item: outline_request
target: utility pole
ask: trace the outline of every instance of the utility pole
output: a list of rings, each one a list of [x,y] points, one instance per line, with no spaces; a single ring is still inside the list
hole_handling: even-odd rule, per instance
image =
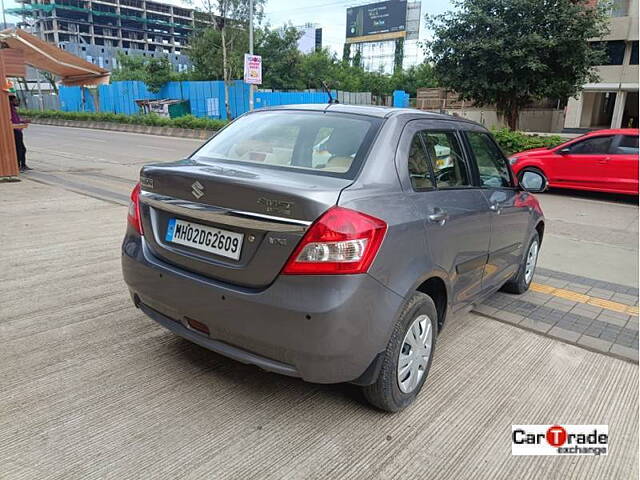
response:
[[[4,26],[3,29],[7,29],[7,25],[5,9],[4,0],[0,0],[3,16],[3,22]]]
[[[253,55],[254,40],[253,37],[253,0],[249,0],[249,51],[250,55]],[[249,111],[254,111],[254,84],[250,84],[249,101]]]

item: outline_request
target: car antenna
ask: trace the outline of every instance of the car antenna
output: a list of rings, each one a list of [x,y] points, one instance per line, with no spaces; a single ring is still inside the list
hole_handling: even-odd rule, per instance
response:
[[[322,85],[324,89],[328,95],[329,99],[329,104],[338,104],[339,102],[338,100],[333,98],[330,90],[326,83],[327,82],[322,81]]]

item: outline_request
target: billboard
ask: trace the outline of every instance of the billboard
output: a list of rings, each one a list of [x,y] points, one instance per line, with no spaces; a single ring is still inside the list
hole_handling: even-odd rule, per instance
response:
[[[407,2],[403,0],[387,1],[349,8],[347,10],[346,43],[353,43],[371,41],[378,41],[396,38],[404,38],[406,34],[406,26]]]

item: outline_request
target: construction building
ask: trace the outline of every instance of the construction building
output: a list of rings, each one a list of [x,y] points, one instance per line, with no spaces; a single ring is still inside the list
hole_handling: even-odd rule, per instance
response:
[[[112,69],[116,50],[121,50],[126,54],[138,54],[153,57],[166,55],[179,71],[189,65],[188,60],[184,54],[190,34],[197,23],[208,24],[206,16],[191,9],[158,2],[142,0],[38,0],[16,0],[21,6],[5,11],[10,14],[22,17],[22,24],[42,39],[108,69]]]

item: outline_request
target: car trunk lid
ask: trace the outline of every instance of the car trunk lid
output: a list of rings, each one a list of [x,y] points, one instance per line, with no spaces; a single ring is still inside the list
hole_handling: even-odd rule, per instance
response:
[[[221,162],[213,164],[185,160],[180,162],[146,166],[141,171],[142,192],[140,197],[142,220],[146,241],[153,254],[167,262],[189,271],[232,284],[253,288],[265,287],[275,279],[310,224],[329,208],[337,203],[341,191],[353,182],[347,179],[308,174],[250,165],[237,165]],[[168,229],[175,228],[176,220],[180,225],[187,221],[196,228],[200,226],[209,227],[210,232],[233,232],[242,236],[239,258],[232,258],[198,248],[192,244],[184,245],[169,240]]]

